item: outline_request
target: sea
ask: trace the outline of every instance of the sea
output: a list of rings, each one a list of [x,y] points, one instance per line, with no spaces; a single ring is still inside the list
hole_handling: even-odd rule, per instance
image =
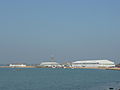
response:
[[[120,90],[120,71],[109,70],[91,69],[79,69],[61,68],[0,68],[0,90]]]

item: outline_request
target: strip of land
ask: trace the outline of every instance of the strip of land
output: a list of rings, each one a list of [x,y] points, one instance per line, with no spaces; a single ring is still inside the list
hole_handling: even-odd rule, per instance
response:
[[[0,66],[0,68],[66,68],[77,69],[75,68],[84,69],[100,69],[113,70],[120,70],[120,68],[118,67],[110,68],[112,67],[42,67],[30,66],[20,67],[16,67],[4,66]]]

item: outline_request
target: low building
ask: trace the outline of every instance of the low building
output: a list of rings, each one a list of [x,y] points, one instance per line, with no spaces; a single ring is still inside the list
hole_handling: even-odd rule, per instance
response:
[[[115,67],[115,63],[109,60],[85,60],[83,61],[78,61],[72,62],[72,67]]]
[[[41,62],[40,66],[45,67],[61,67],[61,65],[59,63],[55,62]]]
[[[115,65],[116,67],[120,67],[120,63]]]
[[[71,67],[72,63],[73,62],[65,62],[61,64],[63,68],[64,67]]]
[[[10,67],[26,67],[28,65],[24,64],[9,64]]]

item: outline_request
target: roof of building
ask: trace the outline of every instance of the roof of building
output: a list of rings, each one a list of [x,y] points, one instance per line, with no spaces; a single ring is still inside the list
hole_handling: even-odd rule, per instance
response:
[[[56,62],[41,62],[40,66],[41,65],[47,65],[45,64],[49,65],[53,64],[51,65],[55,64],[54,65],[59,64]]]
[[[12,65],[27,65],[23,63],[11,63],[13,64],[9,64]]]
[[[113,64],[115,63],[109,60],[83,60],[85,61],[81,60],[83,61],[76,61],[71,63],[102,63],[100,64],[105,63],[103,64],[108,63]]]

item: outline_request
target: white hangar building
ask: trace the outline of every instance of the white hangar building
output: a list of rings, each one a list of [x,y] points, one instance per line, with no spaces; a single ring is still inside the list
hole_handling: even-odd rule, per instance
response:
[[[83,61],[78,61],[72,62],[72,65],[70,66],[75,67],[115,67],[115,63],[109,60],[85,60]]]
[[[24,64],[9,64],[10,67],[26,67],[28,65]]]
[[[53,61],[49,62],[41,62],[40,66],[49,67],[61,67],[61,65],[59,63],[55,62],[51,62]]]

